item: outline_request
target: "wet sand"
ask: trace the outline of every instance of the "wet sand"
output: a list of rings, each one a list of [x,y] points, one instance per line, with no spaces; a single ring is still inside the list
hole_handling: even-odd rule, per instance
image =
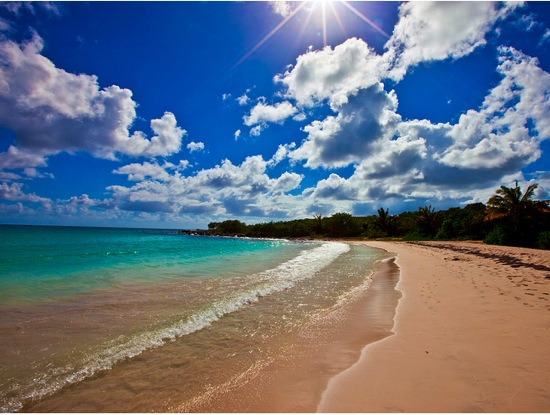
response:
[[[365,346],[357,363],[331,379],[317,409],[321,412],[550,412],[550,251],[491,246],[475,243],[450,243],[446,242],[416,243],[367,242],[369,246],[377,247],[396,253],[401,272],[398,288],[403,294],[398,306],[393,335]]]
[[[395,259],[391,258],[380,264],[369,286],[360,287],[333,308],[306,326],[296,336],[285,337],[285,345],[274,345],[274,349],[284,350],[260,367],[253,367],[240,378],[218,390],[214,390],[195,401],[170,408],[176,412],[237,412],[241,413],[278,412],[315,412],[322,395],[331,379],[352,365],[359,359],[362,350],[365,345],[382,339],[390,335],[394,320],[396,307],[401,294],[395,287],[399,279],[399,269],[395,264]]]

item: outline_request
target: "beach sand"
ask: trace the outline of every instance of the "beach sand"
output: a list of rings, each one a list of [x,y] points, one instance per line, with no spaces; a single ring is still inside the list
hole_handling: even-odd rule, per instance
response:
[[[391,335],[396,308],[401,295],[395,288],[399,278],[399,269],[395,264],[395,259],[391,258],[380,263],[370,285],[359,287],[340,301],[337,305],[311,322],[295,335],[283,336],[281,344],[273,344],[273,350],[279,350],[271,361],[251,367],[247,372],[220,388],[215,389],[193,401],[174,406],[170,410],[176,412],[201,412],[246,413],[279,412],[292,413],[301,412],[314,413],[330,379],[337,375],[352,365],[358,360],[365,345]]]
[[[392,335],[365,347],[358,362],[331,379],[317,409],[321,412],[550,412],[550,251],[492,246],[475,243],[404,243],[371,242],[367,244],[397,253],[397,263],[402,270],[398,288],[403,295],[399,303]]]
[[[287,353],[260,368],[251,368],[247,379],[241,379],[222,393],[215,393],[190,406],[172,408],[178,411],[209,412],[550,412],[550,252],[463,242],[363,242],[367,245],[396,253],[398,269],[391,260],[378,271],[370,288],[346,300],[323,320],[306,329],[299,338],[291,339]]]

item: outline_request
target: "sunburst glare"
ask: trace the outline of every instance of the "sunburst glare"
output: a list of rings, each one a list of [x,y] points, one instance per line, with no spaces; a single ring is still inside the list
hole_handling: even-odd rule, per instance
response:
[[[307,13],[304,23],[301,27],[299,37],[302,38],[310,28],[310,24],[312,20],[321,26],[321,31],[319,34],[322,38],[322,43],[323,47],[327,47],[329,36],[328,29],[329,25],[328,23],[334,21],[343,35],[347,36],[347,31],[340,15],[338,9],[345,10],[347,9],[377,32],[387,38],[391,37],[381,27],[358,10],[347,1],[341,0],[315,0],[311,1],[299,1],[295,7],[290,6],[288,2],[278,2],[285,3],[285,8],[284,19],[278,24],[246,53],[233,65],[232,70],[239,66],[279,31],[302,10]]]

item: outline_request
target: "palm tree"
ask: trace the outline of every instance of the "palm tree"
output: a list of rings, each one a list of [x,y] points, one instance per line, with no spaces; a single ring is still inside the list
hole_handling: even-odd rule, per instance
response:
[[[548,201],[537,201],[533,200],[535,191],[538,187],[538,183],[531,183],[523,194],[522,192],[517,180],[515,180],[515,187],[507,187],[502,185],[487,202],[487,219],[491,220],[495,220],[501,219],[506,227],[502,228],[503,233],[503,241],[510,244],[529,245],[533,244],[538,232],[536,223],[537,216],[544,212],[549,212]]]
[[[433,236],[437,232],[438,226],[438,215],[434,208],[430,205],[431,206],[422,207],[418,208],[417,217],[417,223],[422,233],[426,236]]]
[[[504,217],[510,218],[516,229],[522,220],[530,217],[535,213],[548,209],[548,202],[544,201],[534,201],[533,199],[535,190],[539,187],[537,183],[530,184],[523,195],[516,179],[514,188],[502,185],[487,202],[488,209],[487,211],[489,219],[496,219]]]
[[[314,232],[318,234],[322,234],[323,232],[323,219],[321,214],[314,214],[315,225],[314,226]]]
[[[393,216],[389,215],[389,209],[384,210],[383,208],[379,208],[377,212],[378,212],[378,216],[376,219],[376,223],[377,227],[389,237],[391,237],[393,232],[393,224],[395,220]]]

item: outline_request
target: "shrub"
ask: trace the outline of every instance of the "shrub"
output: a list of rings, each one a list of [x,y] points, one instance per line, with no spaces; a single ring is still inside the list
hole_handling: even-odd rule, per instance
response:
[[[550,231],[544,231],[539,234],[537,242],[537,247],[541,248],[542,249],[550,249]]]
[[[505,245],[507,237],[506,238],[506,233],[502,227],[497,225],[494,229],[489,232],[484,241],[486,244],[497,245]]]

